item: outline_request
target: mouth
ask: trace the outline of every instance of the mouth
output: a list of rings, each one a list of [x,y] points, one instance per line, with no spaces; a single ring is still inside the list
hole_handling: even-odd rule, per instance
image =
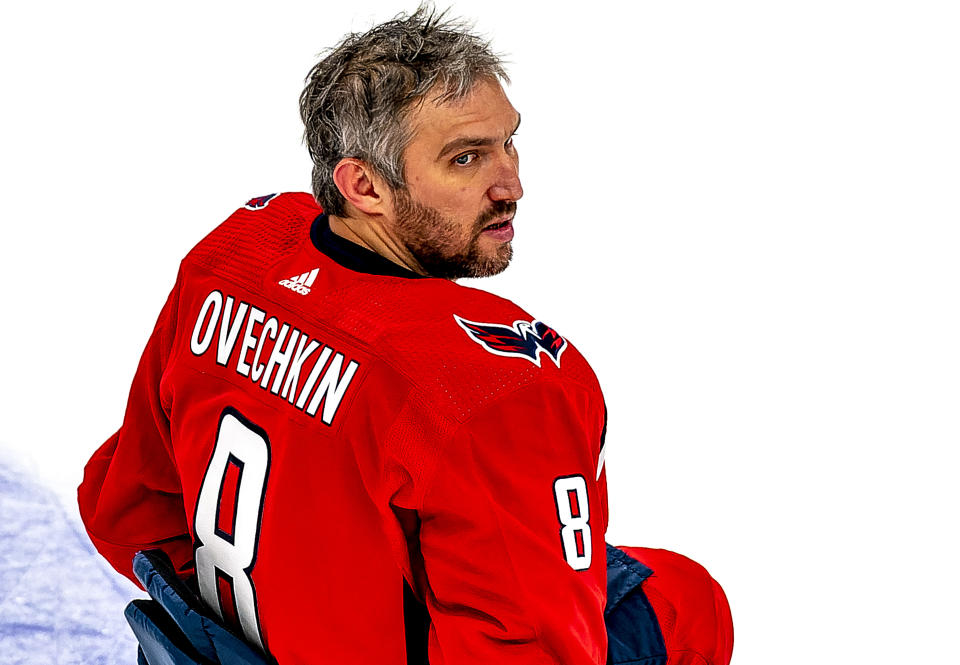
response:
[[[513,217],[512,214],[506,217],[502,217],[494,220],[482,229],[481,234],[502,242],[509,242],[514,237],[514,230],[512,225]]]
[[[512,223],[513,216],[509,216],[509,217],[492,222],[484,227],[482,231],[489,231],[496,230],[504,228]]]

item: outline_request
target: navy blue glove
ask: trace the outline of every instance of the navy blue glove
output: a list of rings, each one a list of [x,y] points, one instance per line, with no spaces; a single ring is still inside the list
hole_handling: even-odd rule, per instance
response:
[[[228,631],[175,573],[168,557],[160,549],[136,553],[133,562],[134,573],[153,600],[133,600],[125,610],[125,616],[139,642],[138,664],[145,665],[266,665],[270,662],[240,638]]]

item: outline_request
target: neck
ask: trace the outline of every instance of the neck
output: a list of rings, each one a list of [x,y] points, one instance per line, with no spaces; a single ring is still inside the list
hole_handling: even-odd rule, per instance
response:
[[[406,247],[387,231],[383,224],[372,218],[361,220],[352,217],[346,218],[328,215],[329,225],[332,232],[339,236],[374,252],[400,266],[421,275],[430,276],[423,268]]]

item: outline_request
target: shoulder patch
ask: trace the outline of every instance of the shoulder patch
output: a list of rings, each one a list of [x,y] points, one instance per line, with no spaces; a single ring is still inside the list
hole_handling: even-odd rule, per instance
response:
[[[567,342],[551,327],[537,320],[529,321],[519,320],[514,322],[512,326],[494,323],[484,323],[469,321],[454,314],[454,319],[472,340],[494,355],[524,358],[541,367],[540,355],[545,353],[559,368],[561,355],[567,347]]]
[[[276,193],[266,195],[264,196],[254,197],[245,203],[244,208],[251,210],[258,210],[266,207],[270,200],[279,195]]]

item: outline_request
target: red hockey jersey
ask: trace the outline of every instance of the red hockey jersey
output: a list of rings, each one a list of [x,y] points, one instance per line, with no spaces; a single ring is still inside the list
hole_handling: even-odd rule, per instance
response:
[[[131,558],[138,549],[163,548],[184,576],[197,574],[202,596],[221,617],[283,665],[304,663],[405,664],[404,579],[430,610],[429,654],[432,665],[471,663],[604,663],[607,654],[604,622],[606,498],[601,449],[606,416],[600,388],[587,362],[566,339],[507,300],[442,279],[421,278],[332,233],[311,195],[294,193],[252,200],[196,246],[184,261],[136,372],[122,428],[91,457],[78,493],[81,514],[93,543],[118,571],[132,578]]]

